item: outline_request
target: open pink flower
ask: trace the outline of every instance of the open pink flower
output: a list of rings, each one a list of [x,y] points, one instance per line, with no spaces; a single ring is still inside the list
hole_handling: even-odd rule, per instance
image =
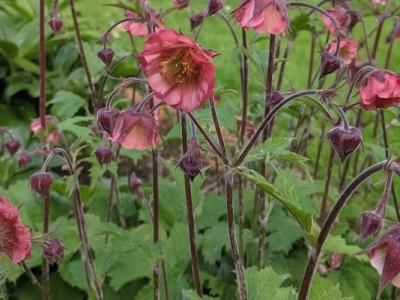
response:
[[[289,26],[289,20],[287,14],[287,7],[285,1],[281,0],[246,0],[233,12],[236,19],[244,29],[253,28],[256,32],[283,35],[285,31]]]
[[[368,109],[374,109],[385,108],[396,105],[400,104],[400,75],[393,74],[386,71],[376,71],[370,75],[365,79],[363,84],[360,90],[361,104],[363,108]]]
[[[395,287],[400,287],[400,224],[397,224],[389,229],[381,238],[373,243],[368,247],[367,252],[371,264],[377,271],[381,277],[378,292],[377,299],[379,299],[382,292],[387,283],[391,282]]]
[[[149,33],[149,31],[146,23],[137,21],[135,20],[130,20],[132,21],[127,21],[122,24],[123,29],[128,32],[133,36],[147,36]],[[155,30],[157,31],[163,28],[164,27],[157,13],[153,10],[152,9],[150,13],[151,17],[155,22],[156,27]],[[125,14],[126,19],[127,18],[136,18],[140,19],[139,15],[131,11],[127,11]]]
[[[327,10],[327,13],[332,16],[334,20],[335,20],[339,30],[339,33],[337,33],[334,25],[330,18],[324,15],[321,17],[324,24],[328,29],[331,34],[335,35],[339,34],[344,35],[354,26],[356,22],[355,18],[357,18],[353,13],[343,6],[339,5],[335,7]]]
[[[212,96],[215,82],[215,67],[211,59],[217,54],[202,48],[191,39],[171,29],[166,29],[150,35],[144,46],[144,49],[139,58],[149,82],[157,98],[174,108],[189,112],[203,105],[206,100]]]
[[[347,65],[351,64],[354,59],[356,58],[358,49],[358,43],[356,40],[349,38],[345,38],[340,41],[339,54],[338,52],[339,55],[342,59],[344,64]],[[329,53],[334,54],[336,50],[337,45],[337,41],[331,41],[328,45],[327,50]]]
[[[8,198],[0,196],[0,252],[4,252],[11,259],[13,263],[17,264],[31,256],[31,242],[30,237],[31,237],[29,229],[21,222],[18,210],[13,206]]]
[[[112,130],[112,133],[109,138],[114,142],[119,143],[123,148],[130,149],[144,150],[151,147],[156,148],[158,140],[158,125],[154,117],[148,114],[135,111],[132,109],[128,109],[121,112]]]

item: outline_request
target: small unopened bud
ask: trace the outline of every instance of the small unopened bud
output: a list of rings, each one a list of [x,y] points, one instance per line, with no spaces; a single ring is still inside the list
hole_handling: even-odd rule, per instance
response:
[[[137,191],[141,188],[142,184],[142,180],[141,179],[137,177],[135,173],[134,172],[131,176],[129,183],[129,187],[135,192]]]
[[[64,247],[62,243],[57,239],[56,238],[54,239],[50,239],[45,241],[42,247],[43,251],[43,255],[51,264],[59,262],[64,258]]]
[[[360,216],[359,221],[359,229],[360,227],[359,233],[361,238],[364,239],[372,235],[377,235],[380,231],[383,225],[383,219],[379,214],[374,211],[366,211]]]
[[[337,252],[333,252],[330,257],[330,261],[329,268],[331,270],[337,270],[342,264],[343,260],[343,256],[342,254]]]
[[[10,155],[14,155],[19,149],[21,145],[19,141],[16,139],[12,138],[5,143],[5,147],[10,154]]]
[[[18,162],[20,168],[23,168],[27,166],[32,160],[32,157],[27,153],[25,152],[21,154]]]
[[[347,15],[348,13],[349,20],[348,29],[351,30],[353,29],[355,25],[359,22],[359,16],[357,12],[353,10],[348,10]]]
[[[209,0],[208,5],[207,11],[208,11],[207,15],[210,16],[216,14],[223,8],[224,4],[222,0]]]
[[[190,20],[191,30],[192,30],[201,25],[204,20],[204,19],[207,15],[207,12],[202,11],[192,16],[191,16]]]
[[[114,51],[110,48],[103,48],[103,49],[99,51],[97,55],[101,59],[103,63],[107,65],[111,64],[112,61],[114,56]]]
[[[194,136],[193,136],[188,146],[188,149],[179,162],[178,165],[183,171],[183,172],[193,180],[197,175],[201,174],[201,169],[202,165],[201,160],[201,152],[200,145],[198,139]]]
[[[335,151],[339,156],[343,163],[349,155],[358,148],[358,147],[362,142],[362,135],[361,131],[357,128],[353,127],[346,129],[343,127],[339,126],[332,129],[328,132],[327,137],[330,141],[332,146]]]
[[[101,165],[105,164],[109,164],[112,160],[113,154],[112,150],[108,147],[103,147],[96,148],[95,155],[97,159],[100,164]]]
[[[63,26],[63,21],[61,19],[57,18],[52,18],[48,23],[48,24],[54,34],[59,33]]]
[[[52,185],[53,181],[53,177],[50,173],[46,172],[40,172],[33,174],[30,178],[30,184],[33,190],[34,190],[39,194],[43,196],[47,196],[49,194],[49,190]]]
[[[321,61],[320,78],[322,78],[327,75],[332,73],[339,69],[341,65],[341,59],[333,55],[326,51],[324,51],[321,55]]]
[[[173,4],[175,8],[180,10],[186,8],[189,4],[190,1],[188,0],[174,0]]]
[[[278,91],[273,91],[271,94],[270,99],[270,103],[273,107],[274,106],[280,103],[284,98],[282,94]]]
[[[97,114],[97,122],[99,125],[101,129],[110,134],[111,134],[115,124],[118,119],[120,115],[120,111],[113,109],[100,109]]]

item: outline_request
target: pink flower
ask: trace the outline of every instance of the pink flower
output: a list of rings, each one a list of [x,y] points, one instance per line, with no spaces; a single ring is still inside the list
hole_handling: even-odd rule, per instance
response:
[[[212,59],[217,53],[205,50],[189,38],[171,29],[167,29],[151,35],[145,43],[143,52],[140,54],[139,58],[149,82],[157,98],[174,108],[189,112],[203,105],[204,102],[212,96],[215,82],[215,67],[212,62]]]
[[[364,80],[364,84],[362,85],[360,90],[361,104],[364,109],[374,109],[385,108],[399,104],[400,104],[400,75],[393,74],[386,71],[376,71],[370,75]]]
[[[0,196],[0,252],[4,252],[11,259],[13,263],[17,264],[26,259],[30,257],[31,253],[31,244],[30,237],[31,237],[29,229],[21,222],[18,210],[11,203],[8,198]]]
[[[259,33],[266,33],[283,35],[285,31],[289,26],[289,20],[287,14],[287,7],[285,1],[281,0],[246,0],[233,12],[236,19],[244,29],[252,28]]]
[[[354,13],[350,11],[344,7],[340,5],[328,10],[327,9],[327,13],[332,16],[335,20],[339,30],[339,33],[337,33],[334,25],[331,20],[331,19],[324,15],[321,17],[324,24],[327,27],[331,34],[335,35],[339,34],[344,35],[354,26],[356,22]]]
[[[386,5],[388,2],[388,0],[373,0],[371,1],[375,4]]]
[[[180,10],[186,8],[189,4],[189,0],[174,0],[173,3],[173,5],[175,8]]]
[[[356,40],[349,38],[345,38],[340,41],[339,54],[338,52],[339,55],[342,59],[344,64],[347,65],[351,64],[354,59],[356,58],[358,49],[358,43]],[[335,54],[336,49],[337,45],[337,41],[332,41],[328,44],[327,51],[332,54]]]
[[[52,143],[54,143],[58,141],[61,136],[61,134],[56,128],[57,120],[53,116],[47,115],[46,116],[46,122],[48,127],[48,131],[47,142]],[[33,119],[30,125],[30,128],[33,133],[33,134],[37,135],[42,133],[42,129],[40,117],[35,119]]]
[[[131,149],[144,150],[150,147],[156,148],[158,140],[158,125],[154,117],[148,114],[138,112],[131,109],[126,109],[128,110],[122,111],[113,128],[110,138],[113,142],[119,143],[124,149]]]
[[[128,32],[133,36],[147,36],[149,33],[148,27],[146,23],[133,20],[131,21],[127,21],[122,24],[123,29]],[[152,10],[150,13],[150,17],[154,20],[155,20],[156,27],[156,31],[161,30],[159,29],[165,28],[164,27],[159,17],[156,12]],[[137,14],[131,11],[127,11],[125,14],[126,19],[127,18],[136,18],[140,19],[141,17]]]
[[[370,263],[377,271],[381,277],[378,292],[377,299],[379,299],[382,292],[387,283],[391,282],[395,287],[400,287],[400,224],[397,224],[389,229],[381,238],[370,245],[367,250],[367,253],[369,257]]]

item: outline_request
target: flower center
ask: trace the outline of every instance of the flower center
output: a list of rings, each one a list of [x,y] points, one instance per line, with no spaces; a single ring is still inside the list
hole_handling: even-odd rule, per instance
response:
[[[168,81],[173,84],[178,84],[192,81],[196,79],[198,74],[199,68],[198,64],[194,61],[187,49],[177,49],[172,52],[168,57],[160,63],[160,72],[163,77]]]

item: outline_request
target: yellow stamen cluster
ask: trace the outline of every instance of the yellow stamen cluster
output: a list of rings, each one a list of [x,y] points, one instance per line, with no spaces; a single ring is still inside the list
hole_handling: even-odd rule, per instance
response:
[[[188,49],[177,49],[168,56],[160,64],[160,73],[165,79],[171,83],[176,84],[193,81],[197,78],[199,66],[196,63],[191,56]]]

